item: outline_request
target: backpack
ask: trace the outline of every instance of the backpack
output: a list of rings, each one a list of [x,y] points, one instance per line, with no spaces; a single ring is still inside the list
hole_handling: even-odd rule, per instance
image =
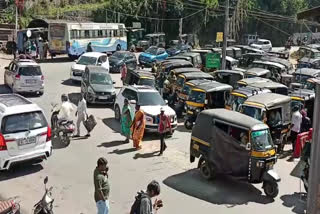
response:
[[[138,192],[136,197],[135,195],[135,200],[131,208],[130,214],[140,214],[140,211],[141,199],[147,197],[145,194],[145,192],[144,194],[141,190],[141,192]]]

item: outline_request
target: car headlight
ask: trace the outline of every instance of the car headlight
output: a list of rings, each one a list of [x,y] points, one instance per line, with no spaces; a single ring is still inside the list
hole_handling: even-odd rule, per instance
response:
[[[92,87],[88,87],[88,92],[93,94],[94,93],[94,89],[93,91]]]
[[[114,91],[110,93],[112,94],[110,95],[116,95],[116,92]]]

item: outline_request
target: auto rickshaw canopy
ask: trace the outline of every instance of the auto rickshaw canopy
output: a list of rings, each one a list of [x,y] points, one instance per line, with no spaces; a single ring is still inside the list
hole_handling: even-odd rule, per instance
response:
[[[245,101],[244,105],[252,106],[256,106],[266,108],[267,110],[278,106],[284,104],[290,103],[291,101],[291,97],[279,94],[271,93],[263,93],[265,94],[260,94],[250,97]]]
[[[195,86],[192,90],[196,90],[206,92],[204,93],[208,93],[218,91],[231,91],[233,89],[230,85],[214,81],[210,81],[210,82],[203,83]]]

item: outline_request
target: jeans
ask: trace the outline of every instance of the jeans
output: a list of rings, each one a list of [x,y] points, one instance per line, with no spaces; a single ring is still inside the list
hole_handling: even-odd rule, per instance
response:
[[[97,214],[109,214],[110,207],[109,206],[109,201],[107,200],[105,201],[101,200],[97,202],[96,205],[98,210]]]

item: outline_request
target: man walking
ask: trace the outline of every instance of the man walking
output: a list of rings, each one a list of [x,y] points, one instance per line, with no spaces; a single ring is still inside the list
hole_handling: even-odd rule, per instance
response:
[[[296,104],[293,108],[292,120],[291,131],[291,136],[293,152],[294,155],[295,146],[297,138],[297,136],[300,132],[301,124],[302,120],[302,116],[297,105]]]
[[[98,211],[97,214],[109,214],[110,207],[109,206],[109,198],[110,186],[108,180],[108,169],[109,171],[108,165],[107,167],[108,161],[103,157],[102,157],[98,159],[96,168],[94,171],[94,186],[95,190],[94,193],[94,197]]]
[[[172,133],[171,125],[170,120],[168,116],[164,114],[165,112],[164,108],[162,108],[160,109],[159,122],[158,127],[158,131],[160,135],[160,153],[159,155],[161,156],[167,147],[165,143],[165,136],[168,129],[170,130],[170,133]]]
[[[80,99],[78,103],[77,110],[75,115],[77,116],[77,122],[76,124],[77,128],[77,132],[75,136],[73,137],[80,137],[80,124],[83,123],[84,123],[85,119],[88,118],[87,109],[87,105],[86,101],[83,96],[84,95],[80,94]],[[85,137],[90,137],[90,134],[89,131]]]
[[[154,180],[152,182],[148,184],[146,193],[145,191],[140,191],[136,197],[136,199],[134,203],[131,208],[130,214],[153,214],[153,210],[157,210],[156,211],[162,207],[163,207],[163,203],[161,199],[156,199],[154,204],[152,206],[152,198],[158,196],[160,193],[160,186],[158,182]]]

